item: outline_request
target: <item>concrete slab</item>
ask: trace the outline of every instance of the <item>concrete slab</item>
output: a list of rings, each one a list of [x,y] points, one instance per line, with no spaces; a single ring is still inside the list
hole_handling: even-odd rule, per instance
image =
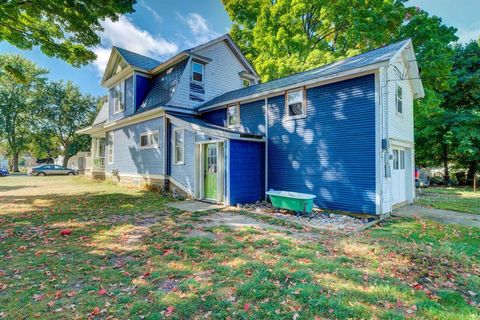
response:
[[[450,224],[456,224],[463,225],[469,227],[475,227],[480,228],[480,215],[451,211],[432,208],[423,207],[415,205],[409,205],[398,209],[394,211],[393,215],[397,216],[408,217],[416,217],[420,218],[433,220],[441,223]]]
[[[224,208],[224,206],[205,202],[192,200],[185,200],[187,201],[175,202],[167,203],[166,206],[177,209],[190,212],[206,211],[211,210],[216,210]]]

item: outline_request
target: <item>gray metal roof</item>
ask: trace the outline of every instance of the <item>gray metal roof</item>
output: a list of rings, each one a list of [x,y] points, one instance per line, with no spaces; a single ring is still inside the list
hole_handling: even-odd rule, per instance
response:
[[[108,117],[108,101],[106,101],[102,106],[97,115],[95,119],[92,124],[93,127],[101,125],[107,121]]]
[[[164,106],[168,104],[173,96],[174,93],[181,78],[187,63],[187,60],[183,60],[169,69],[165,70],[160,74],[154,78],[150,89],[141,104],[139,108],[138,112],[143,112],[159,106]]]
[[[125,61],[130,65],[141,68],[146,70],[150,70],[155,68],[156,67],[161,64],[161,61],[148,57],[142,55],[125,49],[119,47],[115,47],[116,49]]]
[[[239,100],[250,96],[262,94],[272,90],[290,86],[307,81],[367,66],[390,60],[409,40],[408,39],[399,42],[345,59],[337,62],[282,78],[225,93],[208,101],[197,107],[197,110],[206,108],[235,100]]]
[[[167,114],[172,116],[176,118],[196,125],[200,127],[216,130],[222,131],[224,132],[238,134],[240,137],[245,138],[258,139],[262,139],[263,137],[262,135],[252,134],[239,131],[212,124],[197,116],[180,113],[172,112],[167,112]]]

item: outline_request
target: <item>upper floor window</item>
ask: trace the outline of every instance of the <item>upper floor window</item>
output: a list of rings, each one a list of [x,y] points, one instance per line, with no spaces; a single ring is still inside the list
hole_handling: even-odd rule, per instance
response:
[[[295,119],[302,118],[306,116],[305,92],[303,88],[297,89],[287,91],[286,96],[286,119]]]
[[[125,109],[125,82],[123,81],[115,85],[113,93],[114,103],[114,114],[116,114],[124,111]]]
[[[234,105],[229,105],[227,108],[227,123],[228,127],[233,127],[238,126],[240,121],[239,116],[239,104],[232,104]]]
[[[156,131],[146,132],[140,135],[140,148],[144,149],[149,148],[155,148],[159,146],[159,132],[157,129]]]
[[[185,130],[180,128],[178,128],[174,130],[174,163],[177,164],[184,164],[184,142]]]
[[[397,85],[396,92],[396,109],[397,113],[402,114],[403,112],[403,94],[402,87],[401,87]]]
[[[205,67],[204,64],[194,61],[192,61],[192,79],[193,81],[203,83],[204,81],[204,71]]]
[[[251,80],[244,78],[243,77],[242,82],[243,87],[249,87],[251,84]]]

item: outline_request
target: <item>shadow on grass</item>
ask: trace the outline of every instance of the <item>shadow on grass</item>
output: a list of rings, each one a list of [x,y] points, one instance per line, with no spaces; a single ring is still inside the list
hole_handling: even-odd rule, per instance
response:
[[[5,192],[27,188],[35,187],[36,186],[28,185],[24,185],[6,186],[1,186],[0,184],[0,192]]]

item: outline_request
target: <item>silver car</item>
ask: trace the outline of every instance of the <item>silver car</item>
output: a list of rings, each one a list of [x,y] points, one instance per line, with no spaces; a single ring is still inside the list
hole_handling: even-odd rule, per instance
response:
[[[74,169],[66,168],[62,166],[58,165],[48,164],[32,168],[29,171],[29,175],[43,176],[50,175],[76,175],[79,173]]]

